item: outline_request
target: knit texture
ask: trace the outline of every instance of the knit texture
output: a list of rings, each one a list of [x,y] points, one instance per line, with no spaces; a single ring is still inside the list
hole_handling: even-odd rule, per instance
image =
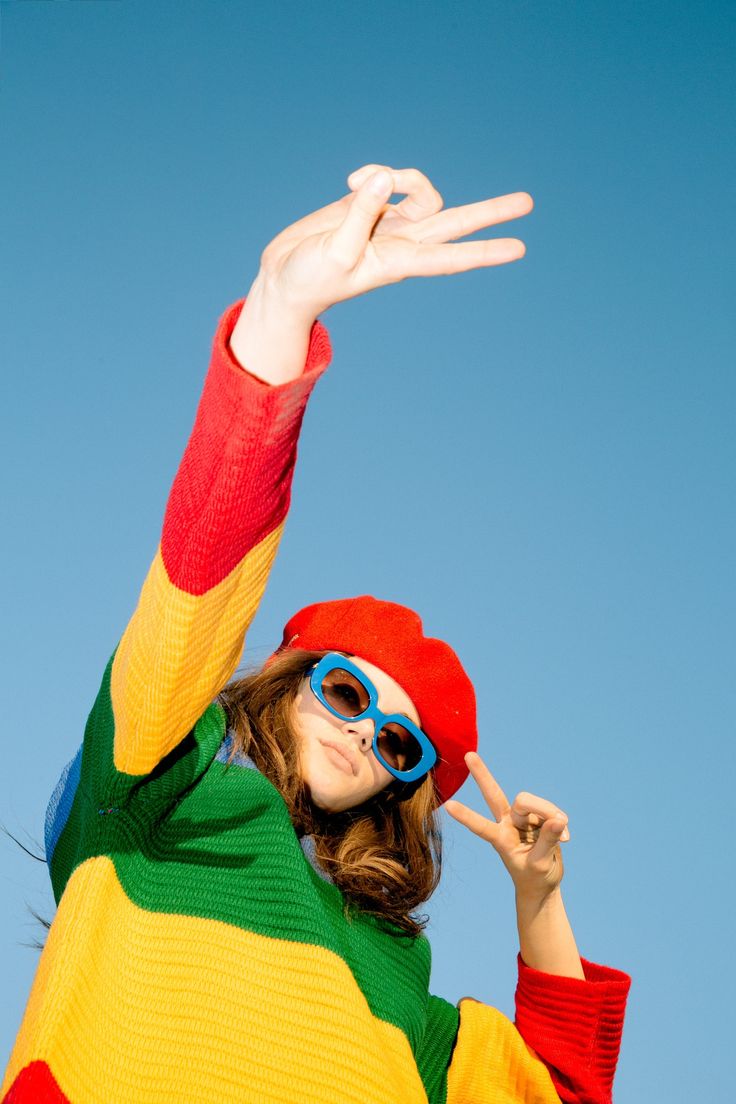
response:
[[[519,977],[516,994],[516,1026],[525,1039],[533,1041],[534,1050],[548,1067],[560,1098],[566,1104],[609,1104],[621,1042],[626,1002],[631,980],[625,973],[582,959],[585,979],[554,977],[528,967],[518,956]]]
[[[226,719],[214,698],[235,671],[248,626],[261,598],[287,513],[298,435],[308,395],[332,356],[327,332],[315,322],[302,377],[274,388],[242,371],[227,347],[242,299],[222,316],[195,425],[169,498],[162,539],[132,618],[105,671],[79,753],[64,772],[50,805],[46,828],[47,853],[57,908],[0,1094],[4,1102],[168,1104],[287,1104],[414,1104],[555,1104],[559,1099],[546,1064],[529,1049],[539,1037],[565,1065],[565,1042],[544,1014],[526,1017],[529,1044],[500,1012],[469,1000],[456,1007],[428,993],[430,945],[364,914],[345,919],[342,893],[316,869],[298,840],[279,792],[248,763],[226,763]],[[584,1061],[599,1071],[607,1062],[588,1036]],[[617,1019],[601,995],[598,1018]],[[524,992],[534,1005],[532,978]]]

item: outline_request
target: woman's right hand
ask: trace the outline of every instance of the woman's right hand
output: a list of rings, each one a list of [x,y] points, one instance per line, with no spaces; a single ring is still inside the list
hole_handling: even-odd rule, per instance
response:
[[[442,211],[443,199],[426,175],[413,168],[400,170],[370,163],[348,176],[350,193],[288,226],[264,249],[256,285],[263,296],[306,323],[336,303],[413,276],[449,275],[476,268],[503,264],[523,257],[525,244],[517,238],[500,238],[456,244],[447,244],[477,231],[529,214],[534,202],[527,192],[517,192]],[[395,191],[407,197],[394,206],[388,202]]]

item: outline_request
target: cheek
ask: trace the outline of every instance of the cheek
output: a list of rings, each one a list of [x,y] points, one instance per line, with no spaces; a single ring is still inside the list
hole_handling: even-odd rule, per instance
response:
[[[341,721],[325,710],[311,692],[298,692],[292,707],[292,723],[296,734],[305,734],[323,732],[329,729],[340,727]]]
[[[293,704],[291,716],[291,725],[297,744],[301,749],[310,738],[324,729],[324,717],[319,715],[314,707],[316,703],[312,695],[305,696],[299,693]]]
[[[307,716],[311,715],[309,707],[314,700],[312,694],[306,695],[304,691],[300,690],[297,694],[292,704],[291,711],[291,721],[296,732],[302,727]]]

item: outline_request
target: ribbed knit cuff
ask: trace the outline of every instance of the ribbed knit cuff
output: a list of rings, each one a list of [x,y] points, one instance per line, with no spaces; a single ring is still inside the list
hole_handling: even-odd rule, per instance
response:
[[[626,1001],[632,980],[626,973],[582,959],[585,980],[548,974],[528,967],[518,955],[519,974],[516,995],[516,1026],[525,1041],[547,1065],[563,1104],[609,1104],[622,1035]]]
[[[247,297],[243,297],[227,308],[219,320],[213,343],[213,362],[219,362],[219,366],[234,369],[241,378],[244,372],[247,378],[260,388],[276,392],[289,390],[296,391],[303,389],[305,378],[326,367],[333,356],[328,332],[322,322],[316,321],[312,325],[305,366],[301,375],[295,379],[278,385],[272,385],[249,373],[246,365],[240,365],[229,346],[229,342]],[[317,380],[312,379],[309,391]]]

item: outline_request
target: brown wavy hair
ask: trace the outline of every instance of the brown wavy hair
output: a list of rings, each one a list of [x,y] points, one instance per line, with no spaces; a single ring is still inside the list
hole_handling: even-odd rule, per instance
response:
[[[297,834],[314,836],[317,861],[345,896],[346,916],[355,908],[377,916],[415,937],[426,925],[427,917],[412,914],[436,890],[441,870],[441,837],[436,814],[440,804],[432,773],[410,784],[396,780],[367,802],[346,812],[328,813],[313,805],[308,786],[300,776],[298,758],[299,751],[294,722],[295,698],[308,671],[327,652],[290,649],[277,656],[267,667],[232,682],[219,695],[235,739],[231,759],[239,753],[249,756],[283,796]]]

